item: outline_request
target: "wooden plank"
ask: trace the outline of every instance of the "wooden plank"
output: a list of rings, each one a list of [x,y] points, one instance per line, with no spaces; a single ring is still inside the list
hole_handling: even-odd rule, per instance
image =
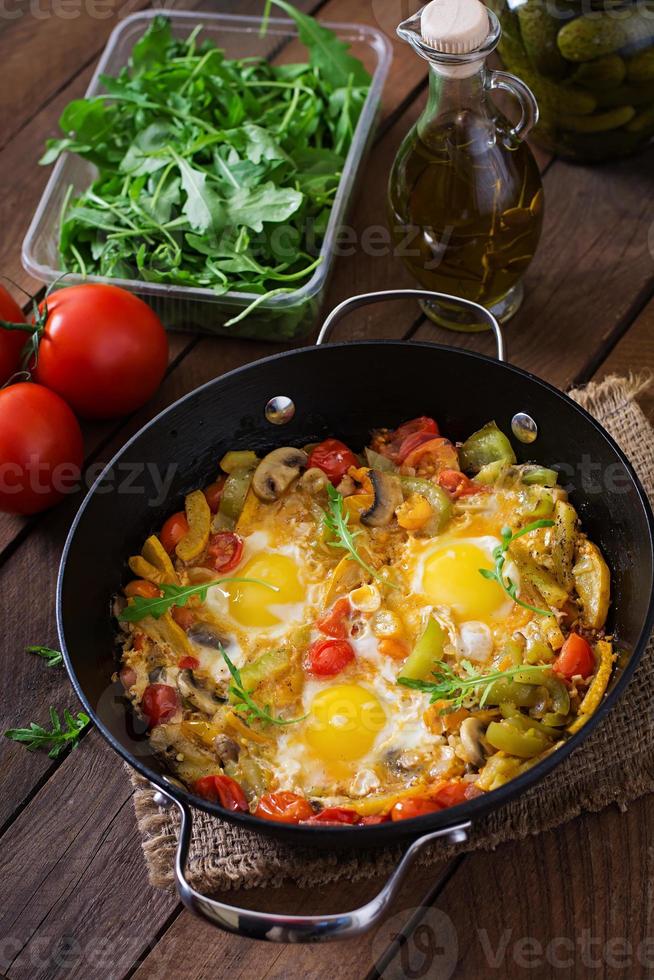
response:
[[[124,975],[138,958],[146,953],[148,945],[178,906],[176,895],[150,888],[133,814],[130,784],[123,766],[97,733],[91,731],[79,748],[69,755],[35,800],[26,807],[3,840],[3,891],[0,909],[0,967],[11,980],[46,980],[62,969],[67,977],[117,978]]]
[[[654,162],[654,148],[644,153],[624,161],[593,168],[582,168],[557,159],[545,173],[545,223],[540,247],[526,277],[527,296],[522,309],[505,328],[511,362],[535,373],[563,388],[568,387],[594,358],[598,349],[608,348],[614,336],[621,333],[654,286],[654,269],[648,239],[654,215],[650,173]],[[467,335],[439,329],[425,324],[416,332],[416,339],[437,339],[441,342],[494,353],[489,335]]]

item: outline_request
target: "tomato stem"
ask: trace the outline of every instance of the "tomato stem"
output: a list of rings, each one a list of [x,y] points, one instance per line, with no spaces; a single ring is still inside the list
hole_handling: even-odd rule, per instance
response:
[[[42,332],[42,328],[29,323],[14,323],[2,320],[0,320],[0,328],[8,330],[21,330],[32,334],[35,332]]]

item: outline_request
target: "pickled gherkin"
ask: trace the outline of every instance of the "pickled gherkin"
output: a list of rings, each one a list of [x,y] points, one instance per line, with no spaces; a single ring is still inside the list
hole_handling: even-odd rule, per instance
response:
[[[503,34],[499,49],[505,67],[522,75],[536,96],[540,110],[540,120],[533,137],[548,149],[563,156],[585,162],[591,162],[623,156],[645,147],[654,138],[654,0],[547,0],[489,0],[489,4],[500,18]],[[558,57],[553,54],[553,36]]]

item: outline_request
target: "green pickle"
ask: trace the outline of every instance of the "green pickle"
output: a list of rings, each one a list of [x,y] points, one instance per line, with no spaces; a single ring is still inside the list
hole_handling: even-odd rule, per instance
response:
[[[568,158],[589,163],[620,157],[644,149],[654,138],[654,0],[590,0],[521,0],[489,0],[489,5],[499,17],[503,31],[499,52],[506,69],[521,76],[536,95],[540,110],[540,119],[533,138],[549,150]]]

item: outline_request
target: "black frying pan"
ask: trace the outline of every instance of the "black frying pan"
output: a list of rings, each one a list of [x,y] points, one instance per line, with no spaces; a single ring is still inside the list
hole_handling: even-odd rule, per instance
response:
[[[138,432],[116,455],[86,497],[71,529],[62,558],[57,595],[58,628],[70,678],[87,712],[114,749],[158,788],[161,805],[176,805],[183,817],[176,871],[179,892],[187,905],[225,929],[252,937],[280,941],[315,941],[357,935],[379,919],[418,849],[439,836],[463,841],[472,822],[532,786],[581,744],[625,689],[652,629],[654,566],[652,514],[644,492],[627,459],[600,425],[567,396],[530,374],[502,362],[503,351],[499,327],[489,313],[477,308],[497,334],[499,360],[431,343],[361,342],[312,347],[278,354],[223,375],[176,402]],[[598,712],[565,746],[507,785],[464,804],[409,821],[365,827],[301,827],[263,821],[249,814],[231,813],[194,795],[167,776],[127,708],[121,685],[110,681],[116,667],[115,625],[109,613],[109,598],[127,578],[126,559],[183,499],[185,493],[213,479],[217,461],[229,449],[253,449],[262,454],[281,444],[302,445],[335,434],[356,449],[366,444],[372,426],[394,426],[415,416],[432,415],[452,440],[463,439],[493,417],[506,433],[520,412],[534,422],[538,437],[530,443],[512,439],[518,460],[560,465],[574,504],[591,539],[600,545],[612,573],[613,599],[610,626],[624,655]],[[342,848],[393,844],[411,837],[412,842],[390,881],[373,901],[352,913],[318,917],[280,916],[232,908],[196,893],[183,877],[191,831],[191,805],[252,829],[303,846]],[[403,296],[454,299],[416,289],[358,296],[337,308],[324,325],[319,343],[326,338],[337,316],[365,302]],[[171,466],[172,481],[164,500],[157,478]],[[289,398],[296,412],[283,411]]]

